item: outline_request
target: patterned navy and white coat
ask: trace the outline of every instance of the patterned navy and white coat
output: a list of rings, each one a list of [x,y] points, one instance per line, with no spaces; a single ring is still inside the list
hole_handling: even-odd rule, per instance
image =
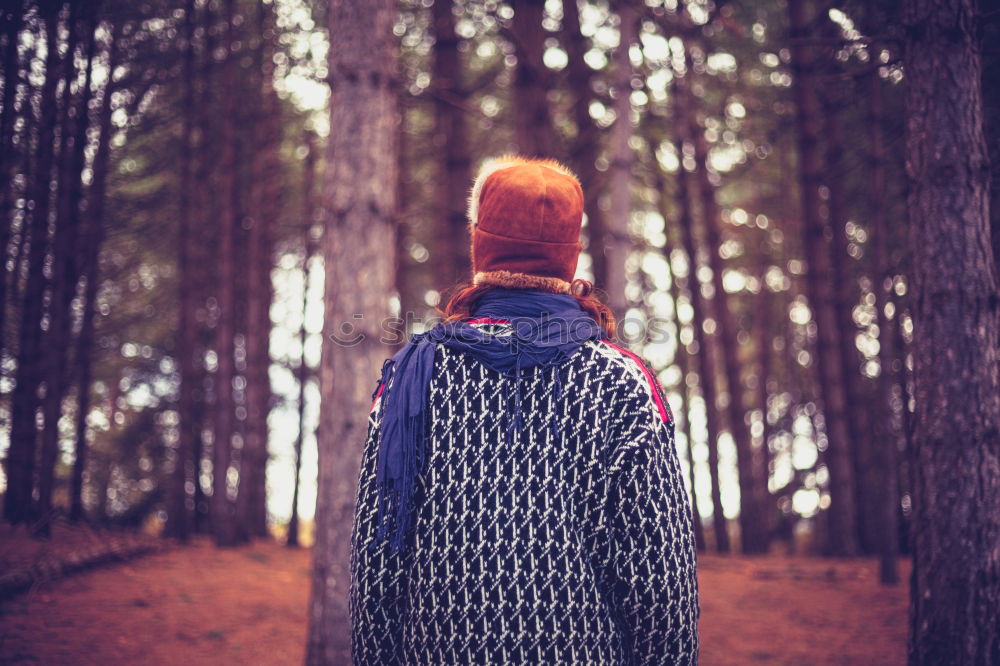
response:
[[[412,524],[401,554],[392,554],[386,541],[369,550],[376,531],[375,473],[382,404],[381,395],[373,401],[363,455],[352,537],[350,605],[353,655],[356,666],[400,664],[442,665],[507,664],[693,664],[697,663],[699,606],[691,509],[675,447],[673,414],[652,372],[638,357],[606,342],[588,341],[563,365],[527,371],[521,380],[523,424],[511,443],[505,430],[508,405],[515,391],[512,381],[465,354],[437,346],[430,393],[427,460],[415,486]],[[488,323],[486,331],[503,336],[506,325]],[[562,391],[554,391],[553,372],[560,372]]]

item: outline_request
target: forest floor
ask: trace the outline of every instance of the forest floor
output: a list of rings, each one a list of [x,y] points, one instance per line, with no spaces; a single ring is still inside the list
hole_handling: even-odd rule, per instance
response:
[[[310,550],[285,548],[271,541],[233,550],[218,550],[204,539],[188,547],[177,547],[131,561],[95,569],[36,585],[32,590],[0,604],[0,664],[302,664],[306,634],[310,571]],[[900,664],[905,662],[908,562],[901,561],[902,584],[888,588],[878,585],[876,563],[866,560],[834,560],[777,556],[752,558],[699,555],[701,664],[705,666],[732,664]],[[349,633],[346,624],[338,633],[345,664],[349,662]]]

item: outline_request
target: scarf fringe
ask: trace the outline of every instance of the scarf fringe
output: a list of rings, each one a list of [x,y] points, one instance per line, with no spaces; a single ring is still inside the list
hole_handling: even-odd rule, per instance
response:
[[[417,414],[406,418],[402,430],[401,470],[395,478],[387,473],[377,475],[378,504],[377,527],[374,541],[369,546],[373,551],[378,542],[385,539],[390,530],[389,543],[391,552],[398,553],[403,549],[405,536],[409,529],[412,517],[408,504],[414,493],[418,475],[426,456],[426,444],[424,434],[425,413],[421,411]]]

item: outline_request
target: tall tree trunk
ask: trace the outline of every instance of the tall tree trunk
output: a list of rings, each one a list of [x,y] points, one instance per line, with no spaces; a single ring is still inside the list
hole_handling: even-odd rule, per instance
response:
[[[56,212],[52,248],[52,272],[48,324],[44,337],[44,367],[46,390],[42,403],[43,421],[38,476],[38,514],[42,519],[38,532],[47,536],[50,532],[50,517],[55,480],[55,471],[59,450],[59,422],[62,404],[68,384],[66,365],[71,337],[71,303],[76,291],[78,277],[76,255],[78,228],[71,210],[79,202],[70,198],[76,189],[72,182],[81,176],[73,172],[75,157],[74,143],[77,135],[75,124],[83,121],[78,115],[75,121],[70,109],[73,105],[72,84],[77,79],[76,48],[80,31],[90,23],[81,20],[81,7],[73,5],[67,19],[68,35],[66,56],[63,60],[63,86],[60,107],[60,140],[57,164]],[[86,105],[77,112],[86,112]]]
[[[410,253],[411,236],[413,232],[411,219],[416,208],[410,195],[410,186],[414,179],[404,166],[397,181],[397,206],[394,257],[394,263],[396,267],[394,287],[399,299],[399,310],[402,321],[399,328],[405,335],[406,319],[407,313],[413,313],[414,317],[420,316],[426,306],[423,286],[419,284],[417,277],[423,271]],[[420,106],[413,97],[401,96],[399,110],[401,120],[398,129],[398,150],[401,165],[411,164],[411,133],[407,130],[408,118],[411,114],[423,112],[416,109]]]
[[[831,270],[829,245],[832,240],[828,225],[824,219],[820,194],[823,178],[822,144],[820,138],[820,110],[816,92],[815,61],[813,51],[803,42],[809,35],[806,0],[792,0],[788,3],[794,92],[799,158],[799,170],[809,306],[817,328],[817,339],[814,352],[817,382],[815,388],[822,407],[828,443],[826,453],[830,482],[829,534],[827,550],[830,554],[849,556],[858,553],[855,502],[855,482],[852,465],[851,444],[847,422],[846,401],[837,330],[839,325],[834,298],[834,286]]]
[[[727,521],[722,507],[719,471],[717,409],[717,380],[712,357],[712,338],[706,334],[703,326],[706,312],[706,304],[697,272],[699,262],[694,232],[693,203],[688,173],[682,161],[677,172],[678,201],[679,207],[678,234],[688,262],[687,285],[693,311],[692,330],[693,334],[689,349],[697,349],[699,386],[705,405],[708,454],[711,482],[711,496],[713,508],[713,527],[716,551],[727,554],[730,550]],[[683,120],[688,112],[687,107],[677,107],[675,112],[684,133]],[[678,156],[684,155],[683,140],[677,140],[675,146]],[[683,92],[677,95],[678,102],[682,97]]]
[[[766,552],[767,537],[763,530],[760,517],[759,494],[755,486],[751,438],[744,405],[744,386],[740,373],[741,364],[737,354],[739,347],[736,334],[736,326],[730,306],[730,299],[724,290],[723,281],[724,267],[720,253],[722,241],[719,228],[722,222],[715,196],[715,188],[710,179],[708,168],[708,145],[702,129],[690,114],[689,118],[694,147],[695,171],[700,200],[706,249],[712,275],[713,295],[710,310],[715,316],[718,331],[716,335],[726,378],[728,393],[727,411],[730,430],[736,449],[740,492],[740,511],[741,551],[746,554]],[[694,72],[690,62],[688,72]]]
[[[194,512],[192,530],[199,533],[211,533],[212,514],[211,495],[205,491],[210,478],[203,479],[203,463],[207,457],[205,431],[216,426],[213,421],[218,393],[217,378],[210,377],[203,359],[206,352],[215,345],[215,331],[209,324],[211,308],[208,302],[217,296],[219,270],[214,251],[219,245],[218,203],[212,167],[218,162],[219,142],[213,139],[219,134],[219,120],[212,110],[218,108],[220,87],[214,55],[216,46],[212,3],[206,3],[200,8],[199,18],[202,36],[199,43],[196,78],[198,89],[196,108],[198,144],[193,154],[195,161],[191,207],[193,244],[191,248],[193,263],[198,326],[198,388],[192,420],[198,426],[191,458],[194,468]]]
[[[254,473],[252,479],[253,492],[250,504],[249,528],[252,536],[269,537],[267,502],[267,468],[270,457],[268,446],[270,437],[269,418],[274,399],[270,381],[270,339],[272,328],[270,312],[274,299],[274,292],[272,280],[272,269],[274,265],[274,251],[273,222],[277,216],[276,209],[265,206],[265,221],[259,253],[259,260],[264,268],[261,284],[263,305],[258,311],[258,327],[261,337],[260,344],[256,346],[255,353],[258,391],[255,396],[255,407],[258,417],[254,424],[258,432],[256,436],[258,444],[254,449]],[[277,145],[272,147],[272,157],[276,157]],[[278,171],[273,166],[268,172],[274,174]]]
[[[197,303],[195,273],[192,256],[195,243],[191,199],[194,188],[193,175],[195,116],[194,93],[195,77],[194,56],[195,0],[187,0],[184,17],[183,98],[180,158],[180,189],[178,203],[178,308],[177,355],[179,359],[180,380],[178,409],[180,421],[178,431],[175,466],[173,471],[166,534],[183,542],[187,541],[191,528],[191,513],[189,509],[188,485],[193,480],[197,484],[199,471],[192,459],[195,439],[199,436],[200,424],[196,419],[201,360],[199,356],[197,321]]]
[[[252,117],[250,135],[254,136],[250,192],[250,228],[248,232],[246,370],[246,400],[247,410],[245,442],[241,455],[239,495],[237,499],[241,538],[266,535],[266,483],[267,448],[268,432],[267,421],[270,402],[269,357],[271,286],[270,224],[272,215],[269,209],[272,192],[268,186],[272,173],[271,160],[276,148],[273,127],[271,101],[272,53],[270,47],[270,5],[257,4],[257,30],[261,43],[255,54],[256,72],[254,83],[256,96]]]
[[[221,203],[220,226],[218,307],[219,313],[216,335],[217,367],[216,378],[217,398],[215,418],[216,430],[213,442],[213,494],[211,504],[214,540],[218,546],[232,546],[237,542],[235,504],[228,491],[228,471],[232,462],[232,441],[236,429],[235,418],[234,381],[236,377],[235,358],[236,310],[236,256],[237,210],[235,137],[236,89],[236,56],[233,51],[236,34],[234,19],[235,0],[225,0],[226,32],[221,94],[224,108],[220,138],[222,150],[220,199]]]
[[[14,1],[2,11],[2,30],[0,34],[5,40],[3,54],[3,67],[4,85],[2,103],[0,111],[0,254],[3,260],[0,264],[0,332],[5,331],[7,294],[6,252],[10,239],[14,198],[12,176],[16,160],[13,142],[15,113],[14,108],[17,89],[20,82],[20,65],[18,53],[18,41],[23,22],[23,1]],[[0,334],[0,358],[2,358],[5,336]]]
[[[844,129],[841,114],[844,103],[842,89],[828,85],[821,94],[826,164],[827,206],[831,240],[827,245],[833,283],[832,290],[838,326],[838,353],[846,405],[852,415],[846,421],[851,447],[852,472],[855,478],[855,507],[859,553],[870,554],[876,552],[878,539],[877,522],[872,508],[876,503],[878,472],[873,463],[875,442],[871,434],[875,427],[869,394],[873,388],[860,374],[861,356],[855,344],[858,328],[853,318],[853,311],[860,299],[858,281],[847,264],[849,241],[845,228],[848,218],[845,196]]]
[[[341,591],[349,575],[350,535],[362,443],[366,432],[371,395],[378,369],[389,350],[381,341],[381,323],[389,314],[387,297],[394,283],[392,258],[397,170],[398,112],[396,90],[397,45],[392,31],[397,5],[389,0],[358,3],[347,0],[332,0],[328,17],[331,40],[329,55],[331,127],[340,129],[329,136],[322,202],[327,228],[322,241],[326,272],[325,329],[344,333],[343,326],[352,326],[351,338],[364,337],[351,347],[331,341],[324,345],[320,373],[323,406],[319,430],[318,493],[316,512],[316,535],[307,658],[308,664],[340,664],[350,659],[332,630],[347,624],[347,598]]]
[[[584,57],[590,47],[587,39],[581,31],[578,0],[563,0],[563,23],[564,45],[568,55],[567,74],[567,85],[575,97],[571,114],[577,130],[569,149],[569,160],[580,180],[584,194],[584,208],[586,215],[586,232],[588,253],[592,263],[592,271],[595,285],[602,289],[607,288],[607,261],[605,254],[604,238],[606,229],[603,213],[598,204],[604,183],[595,165],[600,145],[598,129],[590,115],[593,71],[586,62]]]
[[[552,157],[555,148],[554,135],[547,95],[550,88],[549,73],[543,62],[546,36],[542,24],[544,13],[544,3],[537,0],[511,0],[514,12],[511,28],[517,62],[514,78],[513,92],[514,120],[518,150],[525,155],[535,155],[543,157]]]
[[[909,246],[913,263],[913,290],[915,398],[914,457],[914,565],[912,578],[910,664],[1000,664],[1000,372],[999,280],[991,251],[989,205],[989,168],[983,128],[980,55],[976,44],[977,8],[974,0],[907,0],[903,3],[907,173],[908,178]]]
[[[45,64],[45,78],[41,93],[40,106],[41,112],[32,197],[34,205],[22,243],[29,242],[27,279],[22,301],[16,376],[11,402],[11,427],[7,466],[8,482],[4,505],[5,517],[12,523],[26,522],[32,518],[37,430],[36,425],[36,412],[39,406],[38,390],[43,367],[41,350],[43,306],[43,298],[46,286],[44,266],[48,245],[48,232],[51,197],[50,186],[54,158],[53,147],[57,109],[56,90],[61,74],[58,44],[59,15],[60,5],[53,3],[42,3],[41,8],[45,25],[47,54]]]
[[[441,290],[451,287],[456,281],[468,278],[470,269],[470,249],[466,229],[466,199],[470,182],[470,160],[464,106],[467,97],[463,89],[459,44],[460,40],[455,31],[455,19],[452,0],[434,0],[433,11],[435,41],[432,80],[434,95],[435,125],[434,146],[440,155],[436,188],[436,232],[434,238],[434,251],[440,258],[434,261],[436,287]]]
[[[771,456],[769,446],[771,428],[768,421],[769,399],[768,382],[772,375],[773,349],[773,326],[776,321],[781,321],[782,317],[774,315],[774,298],[768,289],[766,279],[770,263],[769,258],[769,244],[766,239],[767,231],[763,231],[758,243],[758,274],[760,282],[760,291],[755,300],[754,328],[753,337],[756,343],[758,365],[757,382],[757,405],[761,410],[761,422],[760,445],[754,452],[752,467],[754,471],[754,483],[758,498],[759,526],[761,533],[761,552],[768,552],[773,525],[774,505],[769,487],[771,472]]]
[[[911,510],[907,516],[902,510],[901,498],[908,496],[911,500],[914,496],[913,445],[914,438],[913,425],[915,421],[914,413],[910,407],[913,402],[913,370],[912,335],[908,341],[904,334],[902,321],[904,314],[912,320],[912,309],[909,304],[911,299],[909,294],[902,296],[892,292],[889,299],[894,304],[896,325],[892,327],[896,357],[893,366],[898,368],[897,373],[900,408],[901,452],[897,457],[899,463],[897,467],[900,503],[897,507],[897,517],[899,524],[899,545],[901,553],[913,555],[912,528],[915,514]],[[901,270],[906,275],[912,275],[912,270]]]
[[[300,363],[297,374],[299,387],[298,404],[299,427],[294,447],[294,462],[293,493],[287,541],[287,546],[296,546],[300,545],[299,532],[299,516],[298,507],[300,486],[301,460],[306,428],[306,387],[311,374],[305,351],[308,338],[307,320],[308,300],[310,281],[310,264],[317,250],[314,234],[315,206],[316,145],[314,134],[310,131],[306,131],[306,141],[307,153],[303,163],[303,194],[302,198],[303,252],[302,278],[303,282],[302,323],[300,330]]]
[[[92,96],[91,88],[93,65],[97,52],[96,30],[99,17],[98,2],[91,4],[87,25],[86,66],[85,78],[77,112],[72,171],[73,177],[71,190],[67,196],[73,203],[69,210],[70,217],[69,224],[80,229],[79,247],[75,255],[77,278],[85,277],[86,261],[84,254],[87,241],[87,230],[85,224],[81,219],[81,208],[80,203],[83,198],[83,188],[82,175],[86,160],[87,134],[90,127],[90,104]],[[75,458],[71,473],[70,490],[70,508],[69,515],[71,520],[78,520],[83,517],[82,496],[82,480],[83,468],[78,469]],[[76,433],[75,451],[86,451],[86,442],[78,438],[87,436],[85,428],[82,432],[78,429]],[[78,388],[77,402],[78,410],[82,399]],[[77,378],[71,371],[65,381]],[[80,367],[80,361],[76,358],[76,367]]]
[[[896,428],[892,405],[895,385],[901,376],[903,368],[896,370],[897,357],[895,328],[899,325],[900,310],[896,310],[892,319],[888,319],[886,309],[891,302],[891,290],[895,267],[890,257],[888,235],[890,230],[883,200],[886,184],[886,151],[883,124],[882,81],[876,71],[868,77],[868,122],[871,166],[869,199],[875,272],[874,286],[876,317],[878,328],[880,372],[878,382],[879,401],[874,410],[878,425],[877,434],[873,442],[874,469],[878,470],[873,516],[876,527],[878,552],[880,557],[880,579],[883,584],[894,584],[898,582],[898,558],[899,554],[898,521],[899,494],[898,487],[898,444],[901,434]]]
[[[793,214],[776,221],[782,239],[775,249],[775,260],[787,281],[788,288],[778,300],[779,315],[776,319],[779,335],[784,341],[783,351],[778,357],[782,383],[789,395],[789,406],[775,428],[779,431],[791,432],[795,419],[806,412],[805,406],[815,401],[814,382],[808,382],[807,371],[799,364],[798,354],[807,343],[800,324],[795,323],[788,315],[788,308],[803,296],[805,277],[787,271],[786,266],[798,256],[798,248],[794,247],[790,240],[802,238],[803,220]],[[801,487],[801,471],[796,470],[790,482],[781,488],[776,488],[771,507],[778,506],[779,511],[772,514],[777,518],[772,528],[772,536],[786,541],[789,555],[797,551],[794,527],[799,518],[792,508],[792,498],[796,490]],[[795,178],[794,156],[794,138],[777,151],[777,182],[787,182]],[[813,524],[813,542],[821,542],[828,532],[824,512],[816,515]],[[815,438],[815,415],[807,413],[810,433]],[[789,196],[782,192],[782,201]],[[802,341],[801,347],[797,342],[801,335]]]
[[[701,552],[706,550],[704,527],[698,507],[693,440],[691,426],[690,409],[693,387],[688,384],[687,379],[693,369],[693,360],[685,345],[679,340],[682,326],[679,311],[679,301],[681,297],[681,282],[673,272],[670,253],[674,245],[668,240],[663,249],[664,257],[671,271],[669,293],[673,308],[673,318],[678,331],[677,352],[677,362],[680,368],[684,410],[683,428],[686,441],[689,464],[689,482],[691,493],[692,521],[697,549]],[[661,170],[657,169],[655,176],[659,197],[660,211],[665,221],[670,219],[666,194],[667,190],[666,183]],[[681,210],[679,217],[678,227],[685,225],[690,228],[690,210]],[[687,186],[683,165],[678,168],[677,189]],[[685,286],[691,286],[693,274],[689,274],[685,281]],[[678,196],[678,201],[684,205],[684,196]],[[678,233],[684,233],[683,227]],[[685,205],[691,205],[688,200]]]
[[[92,355],[95,325],[97,288],[100,276],[99,254],[105,233],[104,207],[110,156],[112,128],[112,97],[116,87],[112,76],[105,81],[98,117],[99,139],[92,169],[93,175],[88,197],[86,226],[84,232],[81,271],[85,279],[81,324],[75,351],[78,404],[77,411],[75,459],[72,475],[71,506],[70,518],[78,522],[85,517],[83,502],[83,479],[88,457],[87,424],[90,408],[92,373]],[[117,21],[113,25],[108,47],[108,72],[115,72],[119,62],[120,46],[118,42],[121,28]],[[107,499],[100,494],[99,498],[102,503]],[[111,407],[113,413],[115,404],[112,400]]]
[[[270,458],[268,448],[270,434],[268,421],[274,397],[270,382],[270,339],[273,326],[270,313],[275,295],[272,273],[275,263],[275,230],[282,206],[281,189],[278,185],[278,176],[282,170],[280,161],[281,139],[281,107],[273,86],[273,64],[275,40],[275,19],[273,5],[262,5],[262,33],[265,37],[263,77],[264,129],[267,140],[262,169],[264,180],[260,210],[263,217],[258,260],[263,268],[263,273],[260,277],[262,304],[257,313],[259,318],[258,327],[261,332],[260,344],[256,348],[256,367],[259,374],[257,383],[260,388],[256,395],[258,419],[256,423],[260,445],[256,453],[253,503],[251,507],[252,533],[259,537],[269,536],[267,517],[267,466]]]
[[[638,41],[638,13],[633,0],[622,0],[614,4],[619,17],[619,44],[613,56],[614,70],[613,76],[615,120],[610,132],[609,161],[609,180],[610,200],[608,229],[602,243],[607,261],[606,289],[608,296],[608,303],[617,318],[624,318],[628,305],[626,294],[626,262],[631,246],[629,228],[632,206],[631,182],[634,153],[629,143],[633,133],[631,96],[633,69],[629,54],[630,47]],[[601,248],[594,248],[592,252],[599,252]]]

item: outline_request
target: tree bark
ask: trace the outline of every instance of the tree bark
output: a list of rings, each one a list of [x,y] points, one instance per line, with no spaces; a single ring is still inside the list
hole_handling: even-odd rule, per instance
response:
[[[310,621],[306,661],[310,664],[336,664],[349,662],[349,648],[334,632],[347,625],[347,596],[342,592],[349,577],[350,536],[362,444],[366,431],[372,390],[388,348],[380,339],[382,322],[389,314],[389,298],[394,282],[393,256],[398,165],[397,46],[392,30],[397,6],[389,0],[360,3],[343,0],[332,0],[328,17],[331,40],[329,55],[331,127],[339,128],[329,136],[322,205],[327,226],[322,243],[326,271],[325,312],[325,341],[320,371],[323,408],[319,429],[318,492]]]
[[[908,180],[909,242],[913,265],[913,292],[915,397],[914,452],[914,565],[912,578],[910,664],[1000,664],[1000,373],[997,354],[1000,349],[998,277],[991,251],[987,146],[983,131],[980,55],[976,44],[977,8],[974,0],[908,0],[903,3],[907,173]]]
[[[727,522],[722,505],[719,473],[717,409],[717,382],[712,355],[712,338],[706,334],[703,326],[706,309],[706,304],[697,272],[699,262],[694,231],[693,205],[689,175],[682,161],[677,173],[678,202],[679,206],[678,235],[688,261],[688,274],[686,281],[693,311],[691,348],[697,348],[699,386],[705,404],[708,454],[711,482],[711,496],[713,508],[713,527],[716,551],[728,554],[730,547]],[[684,121],[688,112],[687,107],[675,108],[675,113],[683,133]],[[679,157],[684,155],[684,140],[677,140],[674,145]],[[679,91],[676,96],[679,101],[685,93]]]
[[[262,305],[257,312],[259,329],[262,334],[256,349],[257,384],[260,388],[255,397],[258,417],[255,424],[259,431],[258,439],[259,445],[255,450],[255,473],[253,479],[253,496],[250,509],[251,533],[259,537],[269,537],[267,502],[267,467],[270,459],[269,446],[270,437],[269,420],[271,410],[276,400],[270,382],[270,341],[273,325],[270,314],[275,295],[272,273],[275,263],[275,229],[282,205],[280,200],[281,192],[275,181],[282,169],[279,160],[280,144],[279,109],[273,89],[269,88],[267,100],[265,122],[269,139],[269,145],[265,167],[265,179],[264,200],[261,208],[264,218],[262,226],[259,253],[259,261],[264,269],[261,277]]]
[[[438,181],[436,185],[437,229],[434,239],[434,251],[440,257],[434,262],[436,288],[446,290],[459,280],[468,279],[470,268],[470,249],[466,228],[466,199],[470,185],[470,161],[464,105],[468,98],[463,89],[459,44],[460,40],[455,31],[455,19],[452,0],[435,0],[433,7],[434,32],[435,38],[432,84],[434,92],[435,127],[434,144],[440,155]]]
[[[980,47],[982,55],[982,83],[984,130],[986,136],[995,137],[1000,133],[1000,45],[1000,23],[995,19],[991,21],[981,20],[979,26],[981,38]],[[991,166],[990,191],[990,221],[993,255],[997,273],[1000,274],[1000,142],[995,141],[988,142],[989,158]],[[987,3],[982,3],[982,8],[986,9]]]
[[[821,116],[816,91],[814,52],[803,41],[809,34],[806,0],[790,0],[788,6],[798,146],[799,170],[809,306],[817,328],[817,339],[814,352],[817,382],[815,387],[823,412],[827,442],[825,454],[830,480],[829,537],[826,550],[831,554],[845,556],[855,555],[858,551],[855,503],[855,481],[852,467],[851,444],[847,422],[843,372],[838,345],[838,324],[829,246],[833,239],[823,214],[819,188],[823,185],[823,161],[821,151],[820,122]]]
[[[50,516],[59,448],[59,422],[63,400],[68,384],[66,365],[71,337],[71,303],[75,294],[78,280],[76,254],[78,230],[72,211],[79,201],[70,197],[77,189],[72,182],[81,175],[73,172],[75,157],[74,142],[77,136],[75,125],[82,120],[70,113],[73,103],[72,84],[78,76],[75,61],[79,34],[90,22],[82,20],[80,7],[73,5],[67,20],[68,35],[66,55],[63,60],[63,86],[60,107],[60,139],[56,171],[56,210],[52,249],[52,274],[49,305],[48,327],[44,335],[44,375],[46,390],[42,403],[43,421],[38,477],[38,499],[37,514],[43,518],[37,533],[50,535]],[[77,110],[85,114],[86,105]]]
[[[702,129],[690,114],[689,119],[694,148],[695,171],[701,206],[706,249],[712,274],[713,296],[709,311],[715,315],[717,327],[716,339],[719,345],[728,389],[727,412],[731,435],[736,448],[740,493],[740,514],[741,550],[745,555],[766,552],[767,537],[763,530],[760,515],[759,494],[755,486],[751,437],[744,405],[744,386],[740,372],[740,361],[737,354],[739,347],[736,337],[736,326],[730,305],[730,299],[724,289],[723,282],[724,267],[720,253],[722,241],[719,229],[722,222],[715,196],[715,188],[709,177],[708,145]],[[690,61],[688,71],[692,73],[693,69]]]
[[[3,54],[3,67],[4,85],[2,103],[0,111],[0,246],[3,250],[4,261],[0,266],[0,331],[6,330],[7,277],[6,262],[6,249],[10,240],[14,197],[13,189],[13,168],[16,163],[14,146],[12,141],[15,115],[14,110],[17,88],[20,82],[20,65],[18,53],[18,42],[23,22],[23,2],[17,1],[2,11],[3,26],[1,34],[6,38]],[[0,336],[0,355],[3,351],[5,336]]]
[[[545,33],[542,24],[544,13],[544,3],[537,0],[511,0],[514,13],[511,28],[517,62],[514,78],[513,95],[514,119],[518,150],[523,154],[552,158],[555,147],[554,134],[547,95],[550,85],[548,70],[544,65]]]
[[[217,397],[213,446],[213,493],[211,503],[214,540],[218,546],[231,546],[237,543],[235,501],[229,496],[227,476],[232,462],[232,442],[236,427],[234,402],[236,309],[236,258],[237,208],[235,139],[236,107],[235,69],[237,57],[233,51],[236,34],[234,23],[234,0],[226,0],[225,7],[226,24],[225,55],[222,77],[222,100],[224,109],[221,127],[221,197],[218,301],[219,315],[216,333],[216,350],[218,361],[216,376]]]
[[[92,355],[95,325],[97,288],[100,276],[99,254],[105,233],[104,207],[110,158],[112,127],[112,97],[117,85],[110,75],[105,83],[98,115],[99,140],[92,168],[93,178],[88,194],[87,218],[83,241],[83,258],[81,271],[85,279],[85,286],[82,306],[81,330],[77,338],[75,358],[77,366],[78,396],[75,460],[72,475],[71,506],[70,518],[78,522],[86,516],[82,500],[84,475],[88,459],[87,422],[90,409],[92,374]],[[121,29],[116,21],[112,27],[108,48],[108,72],[114,72],[118,65],[120,49],[119,40]],[[100,502],[106,502],[106,493],[98,496]],[[111,401],[112,413],[116,402]]]
[[[874,468],[878,471],[872,515],[877,528],[877,542],[880,565],[880,582],[889,585],[898,583],[899,530],[898,521],[899,500],[898,481],[898,444],[901,433],[897,430],[892,405],[894,386],[902,375],[903,368],[895,369],[898,354],[894,329],[899,325],[900,310],[896,310],[891,321],[887,316],[886,308],[891,302],[892,286],[895,268],[890,256],[888,237],[890,230],[883,200],[886,184],[886,152],[883,125],[882,82],[876,71],[868,79],[868,120],[871,171],[869,200],[871,220],[870,228],[875,265],[874,288],[876,315],[878,328],[880,373],[878,380],[879,402],[874,410],[879,425],[873,445]]]
[[[212,177],[213,167],[217,163],[219,119],[211,110],[218,108],[220,98],[218,68],[214,55],[216,46],[213,4],[207,3],[200,8],[201,38],[199,46],[196,79],[199,89],[196,115],[198,130],[198,144],[195,153],[195,175],[192,193],[193,245],[191,249],[196,288],[199,355],[200,360],[197,366],[199,387],[192,418],[198,429],[191,457],[195,472],[193,531],[200,533],[210,533],[212,520],[211,496],[205,490],[210,478],[202,482],[203,464],[207,456],[204,431],[215,426],[213,422],[218,391],[204,361],[205,354],[215,345],[215,331],[212,324],[213,314],[209,302],[217,296],[219,269],[214,250],[219,245],[218,202]]]
[[[584,194],[584,208],[586,216],[586,232],[588,254],[590,258],[595,285],[605,290],[607,286],[607,264],[604,241],[606,226],[603,213],[599,206],[599,199],[604,187],[604,180],[595,165],[600,145],[600,133],[590,114],[593,72],[583,57],[590,47],[582,33],[577,0],[563,0],[563,42],[568,55],[567,74],[567,85],[575,97],[572,107],[572,115],[576,132],[568,151],[569,160],[580,180]]]
[[[774,312],[775,299],[768,288],[766,279],[772,255],[769,251],[770,247],[766,237],[768,232],[762,230],[758,245],[758,275],[760,283],[760,292],[756,296],[753,333],[758,365],[756,393],[757,405],[761,410],[760,446],[754,450],[752,463],[754,486],[757,494],[761,552],[766,553],[770,547],[770,538],[774,525],[773,513],[775,508],[769,486],[771,471],[771,456],[769,442],[772,430],[768,421],[769,401],[768,381],[772,376],[774,322],[781,322],[783,313],[776,316]]]
[[[613,56],[614,70],[613,75],[615,120],[610,132],[609,161],[609,223],[602,243],[607,261],[605,287],[608,295],[607,302],[617,318],[624,318],[627,309],[626,288],[627,282],[626,263],[631,246],[629,227],[632,205],[631,179],[634,153],[629,144],[633,131],[631,100],[633,69],[629,54],[630,47],[638,41],[638,26],[639,16],[632,0],[622,0],[614,4],[619,17],[619,44]]]
[[[689,464],[689,483],[691,494],[692,520],[695,536],[696,547],[701,553],[706,550],[704,527],[698,507],[693,440],[691,427],[690,408],[693,391],[687,380],[693,370],[693,360],[685,345],[679,340],[682,327],[678,306],[681,295],[681,281],[671,268],[669,293],[673,307],[673,318],[678,331],[677,350],[677,362],[681,372],[681,383],[683,395],[684,417],[683,429],[686,441]],[[666,194],[667,190],[662,170],[657,169],[655,176],[659,195],[660,210],[664,220],[669,220]],[[681,196],[679,190],[687,187],[686,176],[683,166],[679,166],[677,181],[678,199],[681,205],[690,205],[690,201],[684,202],[685,197]],[[690,211],[681,207],[677,227],[682,227],[678,233],[684,233],[683,225],[690,228]],[[663,249],[663,254],[668,266],[671,266],[671,248],[675,246],[668,240]],[[690,273],[684,280],[685,286],[690,286],[693,277]]]
[[[855,342],[858,327],[853,318],[853,311],[860,299],[858,281],[849,264],[848,239],[845,227],[848,219],[844,157],[844,127],[841,115],[844,103],[842,86],[826,85],[820,94],[824,129],[828,219],[832,238],[826,247],[829,252],[835,313],[838,322],[837,351],[842,374],[845,404],[852,416],[845,420],[850,441],[852,472],[855,479],[855,508],[859,552],[868,555],[876,552],[879,539],[878,521],[872,507],[876,506],[880,482],[874,463],[876,442],[871,434],[878,424],[873,422],[873,410],[865,406],[872,404],[872,382],[865,382],[860,370],[862,359]],[[838,70],[828,65],[827,69],[833,72]],[[827,62],[835,57],[830,53]],[[831,21],[823,24],[832,26]]]
[[[200,424],[197,420],[198,385],[200,380],[197,320],[197,304],[195,274],[192,256],[195,243],[191,199],[194,188],[193,173],[195,118],[194,92],[195,79],[194,54],[195,0],[187,0],[184,12],[183,98],[180,158],[180,189],[178,201],[178,308],[177,355],[179,359],[180,380],[178,409],[179,421],[175,466],[173,471],[166,534],[183,542],[187,541],[191,528],[191,512],[189,508],[188,485],[193,480],[197,484],[199,471],[192,461],[195,440],[199,435]]]
[[[306,387],[311,375],[305,351],[308,338],[306,319],[310,281],[310,264],[317,250],[315,238],[313,234],[315,221],[315,196],[316,152],[315,137],[311,131],[307,131],[305,136],[307,152],[304,162],[302,207],[303,241],[303,254],[302,277],[303,282],[302,323],[300,330],[300,363],[297,374],[299,389],[298,398],[299,428],[294,447],[294,469],[291,514],[288,529],[287,546],[300,546],[299,531],[299,514],[298,509],[302,451],[305,437],[306,421]]]
[[[269,346],[271,327],[269,312],[272,300],[271,277],[271,204],[275,194],[268,185],[275,174],[272,166],[277,138],[273,127],[272,88],[271,78],[273,74],[270,29],[272,23],[269,5],[257,4],[257,30],[261,43],[255,55],[257,74],[254,79],[255,107],[252,111],[253,145],[250,192],[250,228],[248,232],[246,370],[246,400],[247,410],[245,441],[240,464],[240,487],[237,499],[241,539],[266,536],[266,469],[268,457],[268,417],[271,399],[269,372],[270,361]]]
[[[38,390],[43,367],[41,350],[43,306],[47,279],[44,274],[44,265],[48,247],[48,232],[51,197],[50,186],[54,157],[53,149],[57,108],[56,90],[61,74],[58,46],[59,4],[43,2],[40,7],[45,25],[47,54],[45,64],[45,77],[40,100],[41,112],[34,179],[31,195],[34,205],[22,243],[29,242],[27,279],[22,301],[15,385],[11,400],[11,427],[7,466],[7,488],[4,505],[4,516],[13,524],[29,521],[33,516],[33,498],[37,431],[36,412],[39,406]]]

